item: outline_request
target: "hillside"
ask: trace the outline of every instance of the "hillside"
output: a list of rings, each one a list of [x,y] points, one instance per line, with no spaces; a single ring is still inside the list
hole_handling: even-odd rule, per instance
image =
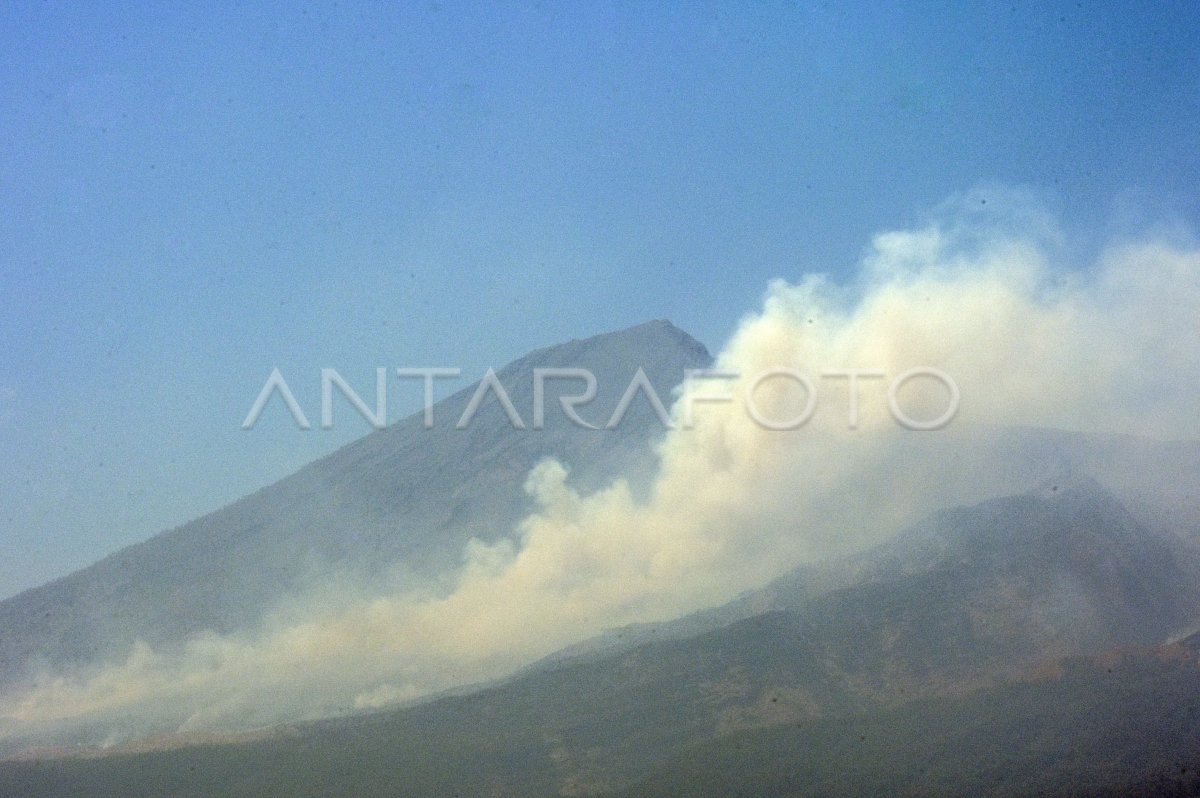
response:
[[[946,511],[860,558],[858,581],[692,637],[637,644],[621,652],[577,657],[534,670],[499,686],[402,710],[279,729],[268,737],[238,743],[195,745],[164,751],[0,764],[0,792],[43,795],[394,795],[593,795],[632,786],[628,794],[853,794],[932,789],[934,794],[1022,794],[1034,788],[1062,793],[1078,776],[1093,788],[1125,789],[1166,779],[1173,788],[1192,783],[1173,769],[1200,765],[1193,741],[1200,727],[1197,657],[1187,643],[1158,648],[1164,628],[1198,618],[1192,553],[1142,526],[1099,486],[1086,481],[1062,490],[1041,491]],[[1108,762],[1104,770],[1088,770],[1092,761]]]

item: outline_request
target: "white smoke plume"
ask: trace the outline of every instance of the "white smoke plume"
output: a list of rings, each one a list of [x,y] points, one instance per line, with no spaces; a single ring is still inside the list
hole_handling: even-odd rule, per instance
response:
[[[567,486],[565,465],[547,460],[529,475],[526,487],[541,508],[499,545],[472,544],[450,593],[368,596],[254,637],[199,637],[174,654],[138,646],[124,662],[81,675],[48,677],[30,692],[0,699],[0,734],[33,738],[43,731],[87,725],[117,734],[245,727],[415,699],[448,688],[503,676],[539,657],[616,625],[667,619],[725,601],[803,563],[875,543],[935,508],[1025,488],[1036,475],[993,454],[1005,428],[1020,425],[1176,439],[1196,439],[1196,397],[1200,395],[1200,249],[1154,240],[1116,243],[1085,269],[1063,267],[1053,223],[1018,196],[1000,213],[994,193],[986,216],[971,194],[949,203],[923,228],[877,235],[850,285],[815,275],[771,285],[761,311],[746,317],[719,357],[715,368],[741,377],[697,380],[673,405],[676,428],[661,442],[658,474],[647,500],[639,502],[623,481],[586,496]],[[923,432],[904,429],[889,410],[888,390],[898,376],[915,367],[932,367],[951,377],[961,396],[957,414],[943,429]],[[757,375],[784,367],[805,373],[816,389],[812,418],[797,430],[767,430],[748,413],[745,392]],[[759,383],[752,397],[761,417],[778,420],[796,416],[810,397],[795,379],[778,374]],[[949,406],[948,388],[936,379],[916,377],[895,392],[897,406],[913,419],[933,419]],[[851,385],[847,377],[821,375],[846,368],[883,373],[857,380],[857,425],[850,429]]]

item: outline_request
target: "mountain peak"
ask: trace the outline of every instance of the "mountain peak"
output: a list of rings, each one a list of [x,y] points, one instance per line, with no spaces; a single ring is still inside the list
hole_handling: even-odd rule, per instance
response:
[[[712,362],[712,357],[707,348],[695,338],[666,319],[656,319],[628,327],[537,349],[511,364],[508,369],[517,370],[534,365],[543,366],[550,362],[563,366],[581,365],[570,361],[593,357],[598,353],[611,353],[628,363],[633,363],[639,359],[655,360],[667,355],[678,355],[690,362]]]

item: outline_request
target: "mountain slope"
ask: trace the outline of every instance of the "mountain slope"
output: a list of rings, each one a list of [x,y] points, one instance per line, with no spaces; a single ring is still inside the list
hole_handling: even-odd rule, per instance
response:
[[[579,795],[637,786],[632,794],[804,794],[812,788],[847,794],[892,786],[961,795],[990,784],[997,795],[1045,786],[1056,792],[1094,756],[1127,756],[1090,782],[1095,788],[1147,784],[1195,748],[1184,734],[1200,733],[1194,697],[1199,686],[1194,638],[1134,657],[1119,669],[1111,655],[1033,669],[1061,653],[1098,652],[1140,641],[1159,643],[1161,629],[1198,618],[1191,552],[1139,524],[1097,484],[1084,482],[946,511],[858,559],[855,583],[802,595],[774,594],[787,606],[685,639],[644,643],[622,652],[566,659],[483,691],[404,709],[280,730],[274,737],[238,744],[215,744],[148,753],[0,764],[0,785],[34,794],[309,795]],[[1065,584],[1072,599],[1053,613],[1041,606],[1050,587]],[[834,783],[858,752],[864,757],[842,787]],[[1091,724],[1122,721],[1115,733],[1093,732]],[[1020,775],[1044,771],[1047,780],[1020,781]],[[993,771],[1004,775],[1004,782],[984,783]],[[1046,757],[1058,757],[1057,771],[1049,772]]]
[[[1200,698],[1200,668],[1194,657],[1185,661],[1149,650],[1095,660],[1073,659],[1057,664],[1053,679],[1017,680],[962,696],[937,697],[880,711],[744,731],[696,745],[618,795],[642,798],[661,796],[856,796],[869,794],[907,796],[1113,796],[1163,798],[1200,795]]]
[[[126,654],[136,638],[154,645],[169,644],[204,629],[224,633],[253,627],[267,609],[339,573],[357,580],[431,577],[458,564],[463,545],[473,536],[490,541],[507,534],[531,506],[521,486],[529,470],[543,457],[556,456],[572,469],[572,482],[585,488],[597,486],[616,476],[647,474],[652,464],[651,444],[664,430],[642,396],[615,430],[586,430],[566,421],[555,397],[581,393],[579,383],[547,380],[545,429],[532,429],[533,375],[534,368],[584,368],[594,372],[599,387],[595,400],[579,409],[584,419],[602,427],[639,366],[643,368],[665,403],[687,369],[707,366],[711,358],[702,345],[667,322],[659,321],[530,353],[497,373],[528,429],[515,431],[491,392],[466,430],[454,428],[475,391],[475,384],[436,404],[433,429],[424,429],[422,413],[358,440],[277,483],[202,518],[121,551],[75,574],[0,602],[0,685],[10,684],[44,666],[56,670]]]
[[[888,542],[858,554],[817,565],[806,565],[725,605],[668,622],[617,629],[559,652],[533,668],[548,668],[560,662],[615,654],[651,640],[689,638],[768,611],[784,610],[827,622],[826,634],[835,640],[840,627],[851,645],[883,655],[897,645],[910,645],[902,660],[956,672],[957,678],[978,664],[1007,661],[1015,665],[1035,659],[1119,645],[1155,644],[1200,618],[1200,548],[1172,533],[1146,525],[1095,480],[1079,476],[1025,493],[942,511]],[[908,638],[919,629],[929,640]]]
[[[906,676],[917,681],[960,678],[1008,671],[1039,659],[1118,646],[1158,644],[1200,616],[1200,586],[1195,549],[1171,535],[1147,529],[1095,481],[1081,479],[1074,483],[936,513],[929,521],[858,559],[858,584],[812,599],[783,600],[825,623],[831,639],[840,631],[868,659],[876,659],[894,672],[904,662]]]

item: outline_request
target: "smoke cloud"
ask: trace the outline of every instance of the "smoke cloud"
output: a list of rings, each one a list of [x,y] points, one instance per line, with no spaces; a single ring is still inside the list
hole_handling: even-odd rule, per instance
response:
[[[747,316],[717,359],[716,370],[740,376],[699,378],[679,391],[671,413],[676,424],[659,445],[659,469],[647,499],[639,501],[626,481],[583,496],[566,484],[568,464],[545,460],[524,483],[540,508],[499,544],[472,543],[449,593],[409,592],[362,597],[252,636],[201,636],[174,653],[137,646],[125,661],[80,674],[48,676],[30,691],[0,699],[0,734],[22,740],[83,729],[112,741],[140,733],[242,728],[412,700],[451,688],[504,676],[537,658],[614,626],[667,619],[724,602],[797,566],[876,543],[936,508],[1028,488],[1038,470],[1001,455],[1009,428],[1031,426],[1166,439],[1194,439],[1196,398],[1200,393],[1200,248],[1155,240],[1114,243],[1086,268],[1068,269],[1058,261],[1061,246],[1052,220],[1018,195],[999,203],[991,192],[986,215],[970,193],[945,205],[921,228],[879,234],[869,245],[856,280],[840,284],[818,274],[770,285],[761,311]],[[896,422],[889,399],[910,419],[936,419],[951,403],[947,385],[925,374],[896,386],[898,376],[924,366],[950,376],[961,397],[953,420],[937,431],[913,431]],[[785,422],[813,403],[811,419],[795,430],[767,430],[752,417],[745,394],[753,384],[752,407],[761,418]],[[811,397],[800,381],[778,369],[796,369],[816,388]],[[850,381],[845,370],[882,373]]]

